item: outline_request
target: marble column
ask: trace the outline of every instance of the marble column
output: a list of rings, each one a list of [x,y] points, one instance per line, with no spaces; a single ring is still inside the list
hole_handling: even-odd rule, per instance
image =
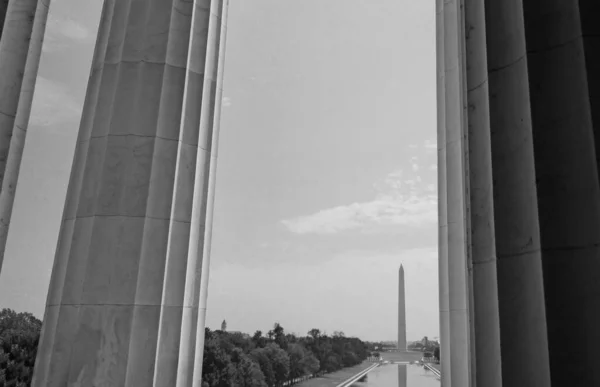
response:
[[[489,110],[485,14],[483,2],[476,0],[465,0],[465,30],[470,31],[466,38],[467,99],[468,105],[468,141],[470,219],[470,256],[472,264],[473,326],[472,335],[475,349],[471,354],[474,358],[474,366],[473,385],[489,387],[502,387],[499,312],[497,282],[493,197],[490,119]]]
[[[531,117],[530,110],[526,51],[522,0],[486,0],[485,5],[491,137],[494,214],[496,237],[496,245],[502,364],[502,380],[504,385],[513,387],[550,386],[545,308],[540,243]]]
[[[25,140],[31,109],[49,8],[50,0],[12,0],[8,2],[0,43],[0,272],[2,266],[18,178]]]
[[[438,210],[438,259],[440,334],[440,349],[441,381],[442,387],[451,387],[451,357],[450,352],[451,342],[449,312],[448,262],[448,235],[447,212],[446,167],[446,140],[445,107],[444,24],[444,0],[436,0],[436,24],[437,98],[437,142]]]
[[[1,40],[2,32],[5,20],[6,12],[8,5],[9,0],[0,0],[0,38]]]
[[[600,55],[597,54],[599,45],[598,38],[600,35],[600,24],[597,23],[597,15],[596,8],[598,3],[594,0],[579,0],[579,10],[585,55],[587,75],[587,86],[591,108],[592,116],[592,122],[594,127],[596,156],[598,168],[600,171]]]
[[[469,323],[466,248],[465,168],[464,161],[465,144],[464,140],[466,120],[463,109],[465,105],[463,66],[463,28],[461,0],[444,1],[444,24],[445,90],[446,146],[448,248],[448,262],[449,304],[451,349],[451,372],[452,384],[456,386],[470,386],[470,330]]]
[[[546,312],[552,385],[600,385],[600,370],[598,366],[598,349],[600,345],[600,244],[600,194],[591,107],[589,97],[585,57],[593,53],[585,53],[578,2],[555,0],[536,1],[523,0],[524,10],[534,146],[546,306]]]
[[[97,386],[200,387],[213,203],[226,26],[227,0],[107,0],[104,5],[56,254],[32,387]]]

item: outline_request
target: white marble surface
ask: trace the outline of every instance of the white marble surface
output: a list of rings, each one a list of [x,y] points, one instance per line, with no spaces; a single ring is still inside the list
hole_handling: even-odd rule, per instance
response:
[[[511,0],[500,2],[491,2],[486,11],[486,27],[488,31],[488,53],[490,108],[496,239],[496,246],[498,261],[498,289],[500,312],[503,384],[513,386],[550,386],[550,382],[542,268],[541,261],[536,181],[529,95],[528,76],[523,19],[523,2],[519,0]]]
[[[465,0],[465,30],[469,31],[465,40],[467,68],[468,137],[468,149],[470,220],[470,266],[472,273],[470,294],[472,299],[470,311],[472,334],[471,344],[473,357],[472,368],[473,385],[495,387],[502,387],[499,305],[498,300],[494,215],[490,120],[489,111],[489,97],[485,13],[483,2],[475,0]]]
[[[215,169],[223,69],[226,0],[169,0],[111,0],[105,4],[80,131],[47,304],[47,321],[44,326],[33,386],[55,387],[74,386],[199,386],[203,348],[199,337],[204,334]]]
[[[461,0],[444,1],[444,50],[445,88],[446,162],[447,184],[448,259],[449,315],[451,342],[450,352],[451,358],[451,377],[453,386],[470,386],[470,371],[471,355],[469,338],[470,332],[468,309],[468,286],[466,252],[467,237],[466,232],[465,184],[464,145],[465,140],[464,133],[466,124],[463,113],[465,98],[463,87],[463,51],[461,27]]]
[[[437,92],[437,111],[438,183],[438,264],[440,322],[440,344],[442,377],[441,381],[443,386],[451,387],[451,340],[449,316],[448,254],[447,206],[446,155],[445,94],[445,69],[444,64],[445,60],[444,45],[444,0],[436,0],[436,66],[437,78],[436,82]]]
[[[33,98],[48,13],[49,0],[11,0],[8,5],[0,43],[0,272],[2,266],[12,213],[13,206]]]
[[[552,385],[600,385],[600,370],[597,366],[597,348],[600,343],[600,330],[591,327],[600,326],[600,283],[599,279],[600,267],[600,186],[598,180],[597,122],[593,122],[591,101],[594,97],[598,69],[587,64],[586,60],[596,57],[595,47],[584,44],[581,18],[588,17],[578,3],[548,0],[535,7],[524,1],[525,25],[535,157],[542,254]],[[572,332],[571,340],[564,340],[564,332]],[[575,320],[566,316],[579,315]],[[584,347],[577,342],[587,342]]]

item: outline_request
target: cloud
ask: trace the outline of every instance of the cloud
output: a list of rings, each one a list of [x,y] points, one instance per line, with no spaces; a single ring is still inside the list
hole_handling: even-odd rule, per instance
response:
[[[432,151],[437,149],[437,141],[425,140],[423,145],[427,150],[431,150]]]
[[[44,52],[55,52],[60,51],[69,46],[74,42],[81,43],[87,43],[93,39],[92,31],[82,24],[69,17],[56,15],[51,12],[48,19],[44,40],[43,49]]]
[[[74,100],[67,89],[60,83],[38,76],[34,95],[30,125],[43,126],[49,126],[54,124],[80,120],[82,109],[82,105]]]
[[[412,178],[404,178],[404,171],[398,170],[387,175],[383,181],[376,185],[376,196],[372,201],[354,203],[349,205],[344,205],[319,211],[314,214],[283,220],[282,224],[290,231],[297,234],[333,234],[350,231],[356,231],[369,234],[393,231],[397,232],[406,229],[420,228],[435,225],[437,221],[437,198],[436,193],[431,191],[428,185],[423,183],[419,175]]]
[[[222,100],[222,105],[223,107],[227,107],[231,106],[232,102],[231,98],[229,97],[223,97]]]

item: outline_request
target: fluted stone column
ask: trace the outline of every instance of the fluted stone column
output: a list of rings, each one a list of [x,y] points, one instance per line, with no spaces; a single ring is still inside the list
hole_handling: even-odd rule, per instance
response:
[[[448,260],[450,335],[452,342],[450,350],[451,354],[451,377],[453,386],[470,386],[470,356],[467,265],[466,258],[466,234],[464,142],[465,128],[465,118],[463,109],[465,105],[463,67],[463,45],[462,8],[459,0],[452,0],[444,2],[444,13],[445,91],[447,200],[448,244]]]
[[[592,52],[585,53],[578,2],[555,0],[536,1],[524,0],[525,31],[527,40],[529,79],[541,238],[549,348],[552,385],[593,386],[600,385],[600,369],[598,365],[598,351],[600,347],[600,246],[600,190],[594,145],[594,135],[585,59],[586,55],[593,56]]]
[[[522,0],[486,0],[485,4],[490,104],[490,116],[496,244],[502,363],[502,377],[504,385],[513,387],[550,386],[543,280],[541,260],[536,183],[533,148]]]
[[[8,4],[0,44],[0,272],[2,266],[22,157],[32,104],[46,25],[51,0],[11,0]]]
[[[586,53],[585,57],[587,73],[587,86],[592,114],[592,122],[594,127],[596,156],[597,164],[600,165],[600,55],[597,54],[599,45],[600,25],[597,21],[597,2],[594,0],[580,0],[578,3],[584,48]]]
[[[465,30],[470,31],[466,38],[467,81],[468,119],[469,181],[470,185],[469,198],[471,207],[470,216],[470,247],[473,272],[473,309],[472,313],[473,319],[474,362],[475,368],[473,385],[489,387],[502,387],[500,341],[500,328],[497,283],[496,256],[493,200],[491,143],[489,106],[485,14],[483,2],[476,0],[465,0]]]
[[[446,178],[446,116],[445,105],[446,101],[445,90],[446,86],[445,82],[444,51],[444,0],[436,0],[436,50],[437,72],[437,111],[438,185],[438,265],[440,316],[440,359],[442,387],[451,387],[451,363],[450,348],[451,344],[450,327],[450,315],[448,277],[448,220]]]
[[[200,387],[211,227],[222,81],[227,0],[106,0],[104,6],[55,259],[33,383],[34,387],[95,386]]]
[[[440,351],[441,381],[442,387],[451,387],[451,357],[450,352],[451,342],[449,312],[448,256],[448,234],[447,211],[446,166],[446,136],[445,113],[445,70],[444,63],[445,59],[444,52],[444,0],[436,0],[436,50],[437,72],[437,151],[438,201],[438,261],[439,293],[440,333]]]
[[[0,0],[0,39],[2,35],[2,32],[5,20],[6,12],[8,5],[9,0]]]

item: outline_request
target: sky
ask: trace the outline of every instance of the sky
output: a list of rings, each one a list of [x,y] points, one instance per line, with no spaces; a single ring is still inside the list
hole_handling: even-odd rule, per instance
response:
[[[228,330],[248,332],[269,330],[278,321],[287,331],[303,335],[313,327],[329,333],[337,331],[366,340],[394,340],[397,336],[398,268],[404,264],[406,281],[407,335],[409,340],[438,336],[437,209],[434,3],[430,1],[372,0],[230,0],[229,17],[208,302],[207,325],[216,330],[226,318]],[[53,0],[49,19],[4,265],[0,279],[0,305],[42,317],[97,30],[102,0]]]

